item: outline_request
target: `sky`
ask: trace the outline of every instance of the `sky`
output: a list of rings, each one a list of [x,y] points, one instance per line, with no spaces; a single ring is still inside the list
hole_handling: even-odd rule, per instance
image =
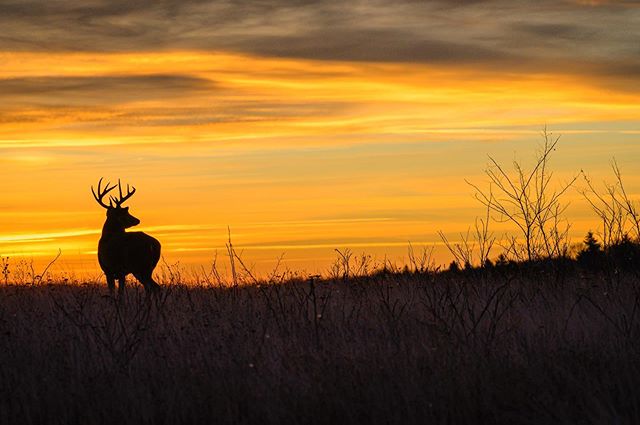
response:
[[[377,260],[406,261],[408,242],[417,247],[436,245],[437,261],[448,261],[437,233],[440,229],[454,240],[483,212],[465,179],[483,186],[488,155],[507,165],[515,159],[527,164],[539,149],[543,127],[562,137],[552,160],[558,185],[583,169],[597,182],[611,180],[610,161],[616,158],[632,197],[640,197],[640,1],[456,1],[217,1],[195,0],[140,1],[0,0],[0,256],[45,264],[62,251],[55,268],[64,273],[92,273],[97,270],[96,251],[104,214],[89,192],[101,177],[134,185],[138,192],[126,203],[142,222],[139,228],[162,241],[164,262],[198,268],[222,255],[229,232],[248,265],[258,272],[268,272],[282,255],[284,266],[302,273],[326,272],[340,248],[368,254]],[[575,241],[599,225],[576,189],[566,193]]]

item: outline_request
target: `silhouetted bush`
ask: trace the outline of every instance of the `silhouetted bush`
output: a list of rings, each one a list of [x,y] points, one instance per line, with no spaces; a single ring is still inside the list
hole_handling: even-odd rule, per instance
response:
[[[601,271],[605,270],[616,271],[623,270],[627,271],[634,270],[640,270],[640,243],[631,239],[628,235],[624,235],[618,240],[605,248],[602,245],[595,237],[592,232],[588,232],[583,242],[583,249],[579,251],[576,257],[576,261],[582,267],[594,271]]]
[[[589,230],[583,242],[584,248],[578,252],[576,259],[577,259],[578,264],[584,268],[595,270],[603,269],[602,268],[605,264],[605,254],[599,241],[595,237],[593,233]]]
[[[640,270],[640,243],[632,240],[628,235],[624,235],[621,240],[607,247],[606,253],[613,266],[617,269],[626,270]]]
[[[505,235],[509,242],[503,246],[508,257],[521,261],[533,261],[541,259],[567,256],[569,249],[569,224],[563,215],[567,207],[563,200],[564,195],[577,179],[577,174],[568,182],[553,186],[552,182],[554,173],[549,169],[551,155],[556,149],[560,136],[555,137],[545,128],[542,134],[544,141],[540,150],[536,155],[533,167],[527,169],[518,161],[513,161],[513,169],[510,173],[503,165],[490,156],[488,165],[484,172],[489,180],[488,188],[484,189],[474,183],[466,182],[475,189],[475,198],[489,210],[497,215],[495,219],[499,222],[507,222],[513,225],[514,234]]]
[[[460,268],[457,262],[458,261],[453,261],[449,264],[448,271],[451,272],[456,272],[460,271]]]

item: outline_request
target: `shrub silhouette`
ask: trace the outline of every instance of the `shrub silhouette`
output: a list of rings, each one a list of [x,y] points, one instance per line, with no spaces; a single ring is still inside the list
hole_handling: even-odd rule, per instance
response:
[[[632,240],[629,236],[625,234],[620,241],[612,245],[607,248],[607,255],[610,261],[616,270],[623,270],[627,271],[640,269],[640,243]]]
[[[592,269],[601,269],[604,265],[605,254],[602,248],[602,245],[594,236],[593,232],[589,231],[585,237],[583,242],[584,246],[582,250],[577,255],[576,259],[579,265],[585,268]]]

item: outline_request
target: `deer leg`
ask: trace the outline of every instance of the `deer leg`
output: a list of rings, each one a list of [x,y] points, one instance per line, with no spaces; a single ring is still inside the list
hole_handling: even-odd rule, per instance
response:
[[[126,277],[124,276],[118,278],[118,288],[119,296],[123,296],[125,292],[126,281]]]
[[[159,292],[161,289],[160,285],[150,276],[149,275],[148,281],[148,285],[151,291],[154,292]]]
[[[114,278],[111,276],[107,276],[107,283],[110,294],[113,295],[115,291],[115,278]]]
[[[144,287],[146,292],[154,292],[160,289],[160,285],[153,279],[151,273],[139,273],[133,275],[141,282]]]

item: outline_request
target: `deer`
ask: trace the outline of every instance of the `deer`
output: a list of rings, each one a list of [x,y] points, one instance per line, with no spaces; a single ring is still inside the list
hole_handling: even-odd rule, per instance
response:
[[[101,268],[105,275],[110,293],[113,295],[115,290],[115,280],[118,280],[118,288],[119,294],[123,294],[125,290],[125,277],[131,273],[144,287],[147,293],[156,292],[160,287],[151,275],[159,260],[161,253],[161,245],[158,240],[143,232],[127,232],[126,229],[140,224],[140,220],[129,213],[129,207],[123,207],[122,204],[133,196],[136,191],[135,187],[127,185],[125,194],[123,195],[122,186],[119,179],[117,185],[108,183],[102,188],[103,177],[98,182],[97,191],[91,186],[92,194],[99,205],[106,209],[106,218],[98,245],[98,260]],[[119,197],[109,195],[109,204],[105,203],[104,198],[117,187]]]

